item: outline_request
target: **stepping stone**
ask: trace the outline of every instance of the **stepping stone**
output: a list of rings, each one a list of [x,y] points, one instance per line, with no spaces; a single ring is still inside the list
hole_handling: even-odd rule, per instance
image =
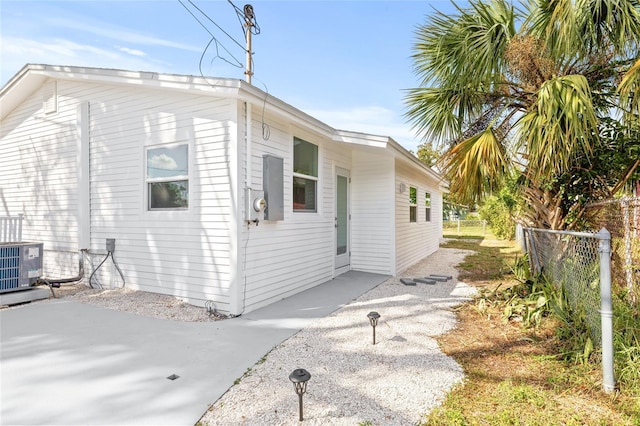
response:
[[[406,342],[407,340],[407,339],[401,336],[397,335],[392,338],[389,340],[401,342]]]
[[[414,278],[414,281],[417,283],[431,284],[435,284],[436,282],[436,280],[434,279],[428,278],[424,277],[426,278]]]
[[[435,277],[444,278],[448,280],[453,278],[451,277],[453,276],[449,275],[432,274],[429,275],[432,277]]]
[[[444,276],[430,275],[426,278],[441,282],[445,282],[449,279]]]
[[[401,278],[400,281],[405,285],[411,286],[415,286],[416,284],[416,282],[414,280],[405,278]]]

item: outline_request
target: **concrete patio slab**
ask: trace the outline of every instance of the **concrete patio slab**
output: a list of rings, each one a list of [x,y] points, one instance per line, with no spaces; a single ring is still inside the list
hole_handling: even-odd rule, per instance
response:
[[[109,424],[194,425],[212,402],[222,396],[244,372],[275,346],[312,322],[327,315],[386,280],[388,276],[352,271],[321,285],[240,317],[211,323],[190,323],[164,320],[115,311],[67,300],[51,300],[0,311],[0,424],[12,425],[33,424]],[[172,375],[180,376],[174,380],[167,379]]]

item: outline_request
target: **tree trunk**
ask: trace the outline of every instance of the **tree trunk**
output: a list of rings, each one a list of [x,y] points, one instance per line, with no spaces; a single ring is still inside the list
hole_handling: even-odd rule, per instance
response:
[[[546,229],[559,230],[564,229],[566,222],[566,216],[561,207],[562,195],[554,192],[548,189],[542,189],[535,187],[529,186],[524,188],[524,195],[525,201],[528,211],[524,212],[525,217],[529,220],[531,226]]]

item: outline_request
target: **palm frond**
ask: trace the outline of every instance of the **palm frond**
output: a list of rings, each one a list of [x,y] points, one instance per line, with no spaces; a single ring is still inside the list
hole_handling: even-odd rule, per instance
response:
[[[581,46],[585,45],[576,18],[576,9],[574,0],[538,0],[530,3],[528,17],[524,24],[529,34],[538,39],[545,41],[546,47],[553,57],[560,60],[566,56],[568,50],[571,54],[576,51],[582,51]]]
[[[459,136],[465,123],[472,122],[485,111],[486,100],[507,95],[504,91],[504,63],[502,53],[515,33],[515,8],[503,0],[495,0],[489,5],[477,0],[471,2],[470,7],[463,9],[458,7],[458,15],[437,12],[430,17],[427,22],[416,31],[413,60],[415,72],[422,81],[421,88],[409,89],[405,101],[409,108],[406,116],[423,139],[449,140]]]
[[[598,53],[604,44],[611,45],[616,53],[623,54],[633,48],[637,49],[640,38],[640,0],[538,0],[530,3],[528,20],[525,25],[531,29],[531,34],[541,39],[546,40],[547,46],[556,58],[564,58],[567,62],[588,55]]]
[[[625,121],[630,124],[637,126],[640,126],[640,59],[638,59],[625,74],[617,89],[621,102],[621,107],[623,108]]]
[[[625,53],[631,44],[637,47],[640,40],[640,2],[636,0],[578,0],[576,3],[578,12],[576,17],[580,30],[588,44],[589,52],[596,52],[605,43],[611,43],[616,53]]]
[[[590,88],[586,79],[582,75],[560,76],[544,83],[539,90],[537,101],[532,107],[520,120],[518,124],[522,136],[521,143],[525,145],[524,150],[528,155],[529,167],[536,176],[550,175],[566,167],[578,151],[590,154],[593,140],[598,136],[597,128],[598,120],[592,104]]]
[[[414,130],[425,140],[446,141],[457,138],[460,134],[466,117],[475,116],[481,112],[483,103],[483,96],[476,91],[453,88],[417,88],[408,90],[405,100],[409,107],[406,116],[410,121]]]
[[[457,198],[466,202],[474,202],[480,199],[487,189],[492,189],[496,187],[508,169],[509,165],[505,147],[492,128],[491,127],[457,144],[444,154],[442,158],[446,175],[450,182],[450,190]]]

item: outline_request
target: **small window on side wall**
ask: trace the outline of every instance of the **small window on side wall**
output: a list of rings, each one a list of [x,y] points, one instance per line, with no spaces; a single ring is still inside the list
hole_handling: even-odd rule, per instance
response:
[[[431,209],[431,195],[428,191],[425,194],[425,219],[426,223],[431,221],[430,215]]]
[[[147,210],[186,210],[189,206],[189,186],[188,153],[188,144],[172,145],[173,146],[151,147],[146,149],[146,180],[148,196]]]
[[[410,222],[417,222],[417,189],[414,187],[410,187],[409,190],[409,214]]]
[[[292,196],[293,202],[293,210],[297,212],[317,212],[317,206],[318,158],[318,146],[298,138],[294,138],[293,186],[293,192]]]

